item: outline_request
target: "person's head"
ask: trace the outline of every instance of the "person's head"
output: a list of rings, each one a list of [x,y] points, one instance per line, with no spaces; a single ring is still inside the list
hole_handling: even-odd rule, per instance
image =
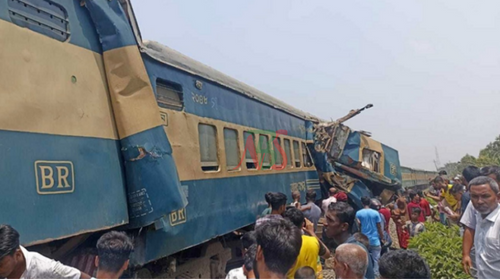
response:
[[[290,208],[289,208],[283,213],[283,217],[288,220],[293,224],[300,229],[304,226],[305,220],[305,219],[304,215],[302,211],[294,207]]]
[[[256,257],[256,274],[263,278],[270,278],[272,273],[278,277],[284,278],[289,269],[293,266],[299,254],[302,244],[302,238],[300,229],[293,225],[290,221],[282,219],[275,219],[264,223],[259,226],[256,231],[257,248]]]
[[[421,199],[424,199],[424,196],[422,191],[418,191],[417,193]]]
[[[361,198],[362,205],[365,207],[369,207],[371,203],[371,201],[370,197],[366,196],[365,196]]]
[[[287,199],[286,195],[280,192],[272,192],[267,194],[269,194],[269,200],[272,210],[273,211],[279,214],[281,214],[285,211],[286,207],[286,203]]]
[[[23,255],[21,249],[20,250],[19,234],[16,230],[9,225],[0,225],[0,278],[7,278],[14,270],[23,260]]]
[[[382,206],[381,202],[377,199],[375,198],[373,198],[371,199],[370,208],[377,211],[381,209],[382,207]]]
[[[316,277],[314,269],[309,266],[305,266],[300,268],[295,272],[294,279],[316,279]]]
[[[98,273],[103,272],[114,274],[119,278],[124,271],[128,268],[130,255],[133,249],[133,245],[131,239],[123,232],[111,231],[101,236],[97,242],[97,248],[98,256],[96,257],[95,264],[98,269]]]
[[[447,171],[443,170],[439,171],[438,175],[442,176],[443,175],[447,175]]]
[[[246,251],[244,255],[244,262],[243,269],[244,275],[248,278],[246,279],[251,279],[255,278],[254,270],[255,258],[257,249],[257,245],[253,243]]]
[[[346,193],[342,191],[338,191],[337,195],[336,193],[337,202],[348,202],[348,197]]]
[[[411,215],[410,217],[412,222],[418,222],[418,219],[421,214],[421,209],[417,207],[415,207],[411,209],[412,211],[411,210]]]
[[[460,201],[464,191],[465,191],[465,186],[461,184],[454,184],[452,188],[450,190],[450,194],[458,201]]]
[[[242,235],[241,240],[242,245],[243,249],[243,255],[249,248],[249,247],[255,244],[256,244],[256,240],[255,231],[249,231]]]
[[[269,192],[265,194],[265,200],[269,207],[271,206],[271,192]]]
[[[368,238],[365,234],[358,232],[356,232],[353,236],[355,240],[363,245],[367,249],[371,248],[370,247],[370,242]]]
[[[463,180],[465,185],[468,185],[470,181],[471,181],[475,178],[481,176],[481,173],[479,168],[475,166],[469,166],[465,167],[463,171],[462,170]]]
[[[434,180],[434,187],[437,189],[445,189],[447,186],[446,180],[441,177],[442,176],[437,176]]]
[[[363,247],[356,244],[350,244],[346,243],[339,245],[335,251],[334,262],[334,269],[336,277],[340,279],[360,279],[364,278],[368,265],[368,255]]]
[[[415,203],[419,203],[420,199],[420,197],[417,192],[413,191],[410,191],[409,193],[409,197],[411,201]]]
[[[326,228],[325,233],[327,237],[332,238],[337,237],[345,233],[350,233],[355,220],[355,211],[350,205],[345,202],[338,202],[334,204],[330,204],[327,212],[325,215],[324,228]]]
[[[316,191],[311,189],[312,190],[308,190],[306,194],[306,200],[309,202],[314,202],[316,199]]]
[[[489,177],[483,176],[479,176],[472,180],[469,184],[471,201],[474,207],[478,212],[484,216],[487,215],[497,208],[498,202],[500,198],[499,187],[496,181]]]
[[[431,279],[431,273],[429,267],[423,258],[418,255],[415,251],[409,250],[397,250],[395,251],[391,251],[383,255],[379,260],[379,271],[381,278],[388,279]]]
[[[486,168],[485,167],[484,172],[482,169],[481,175],[490,177],[491,178],[497,182],[497,185],[500,181],[500,167],[498,166],[490,166]]]
[[[299,191],[293,191],[292,194],[292,199],[295,201],[300,201],[301,195]]]
[[[335,196],[333,195],[337,194],[338,190],[335,188],[333,187],[329,189],[329,195],[331,196]]]

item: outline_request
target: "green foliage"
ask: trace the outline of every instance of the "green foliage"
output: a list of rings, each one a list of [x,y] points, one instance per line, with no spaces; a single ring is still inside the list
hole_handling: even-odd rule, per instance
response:
[[[413,238],[410,239],[409,246],[410,249],[415,250],[427,261],[431,270],[432,279],[470,279],[470,276],[464,273],[461,266],[462,252],[462,239],[459,234],[459,229],[457,226],[447,227],[439,223],[425,223],[426,231]]]
[[[472,165],[480,167],[488,166],[493,165],[500,165],[500,135],[494,141],[488,144],[485,148],[481,150],[477,158],[471,155],[467,154],[458,162],[451,162],[445,164],[444,168],[450,176],[454,176],[462,173],[463,169],[467,166]]]

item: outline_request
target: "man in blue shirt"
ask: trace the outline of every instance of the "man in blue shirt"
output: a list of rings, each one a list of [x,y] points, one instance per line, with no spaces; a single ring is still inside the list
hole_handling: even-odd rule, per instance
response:
[[[370,244],[369,250],[374,262],[374,273],[377,278],[379,274],[378,267],[378,261],[380,257],[381,251],[381,245],[386,242],[383,239],[383,227],[382,220],[378,212],[370,208],[371,200],[370,198],[365,196],[361,200],[364,208],[356,213],[356,218],[360,224],[361,232],[368,237]]]

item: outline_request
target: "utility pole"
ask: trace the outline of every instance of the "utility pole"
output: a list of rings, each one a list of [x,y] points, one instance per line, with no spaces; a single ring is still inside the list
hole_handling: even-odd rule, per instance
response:
[[[441,162],[440,161],[438,151],[436,146],[435,145],[435,150],[436,160],[434,161],[436,168],[437,171],[439,171],[439,167],[441,166]]]

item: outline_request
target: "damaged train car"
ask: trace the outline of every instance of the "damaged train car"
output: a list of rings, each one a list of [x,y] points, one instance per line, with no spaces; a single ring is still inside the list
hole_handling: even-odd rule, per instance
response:
[[[94,270],[95,242],[108,229],[124,230],[134,238],[135,248],[131,263],[136,277],[218,278],[223,275],[226,264],[235,249],[231,244],[234,231],[251,225],[266,206],[263,195],[271,190],[290,194],[292,190],[315,190],[320,194],[319,178],[307,147],[313,143],[312,124],[318,122],[316,118],[158,43],[143,41],[129,0],[0,0],[0,55],[2,59],[0,70],[0,145],[3,151],[0,166],[3,181],[0,199],[0,223],[9,224],[20,231],[22,245],[92,274]]]
[[[314,124],[314,144],[309,145],[320,179],[323,196],[327,196],[328,188],[335,187],[347,193],[350,203],[357,208],[362,208],[361,200],[362,196],[380,197],[383,203],[389,201],[395,193],[402,188],[402,177],[398,151],[371,138],[370,133],[352,130],[342,123],[357,115],[364,110],[373,106],[370,104],[360,109],[353,110],[346,116],[334,122]]]

